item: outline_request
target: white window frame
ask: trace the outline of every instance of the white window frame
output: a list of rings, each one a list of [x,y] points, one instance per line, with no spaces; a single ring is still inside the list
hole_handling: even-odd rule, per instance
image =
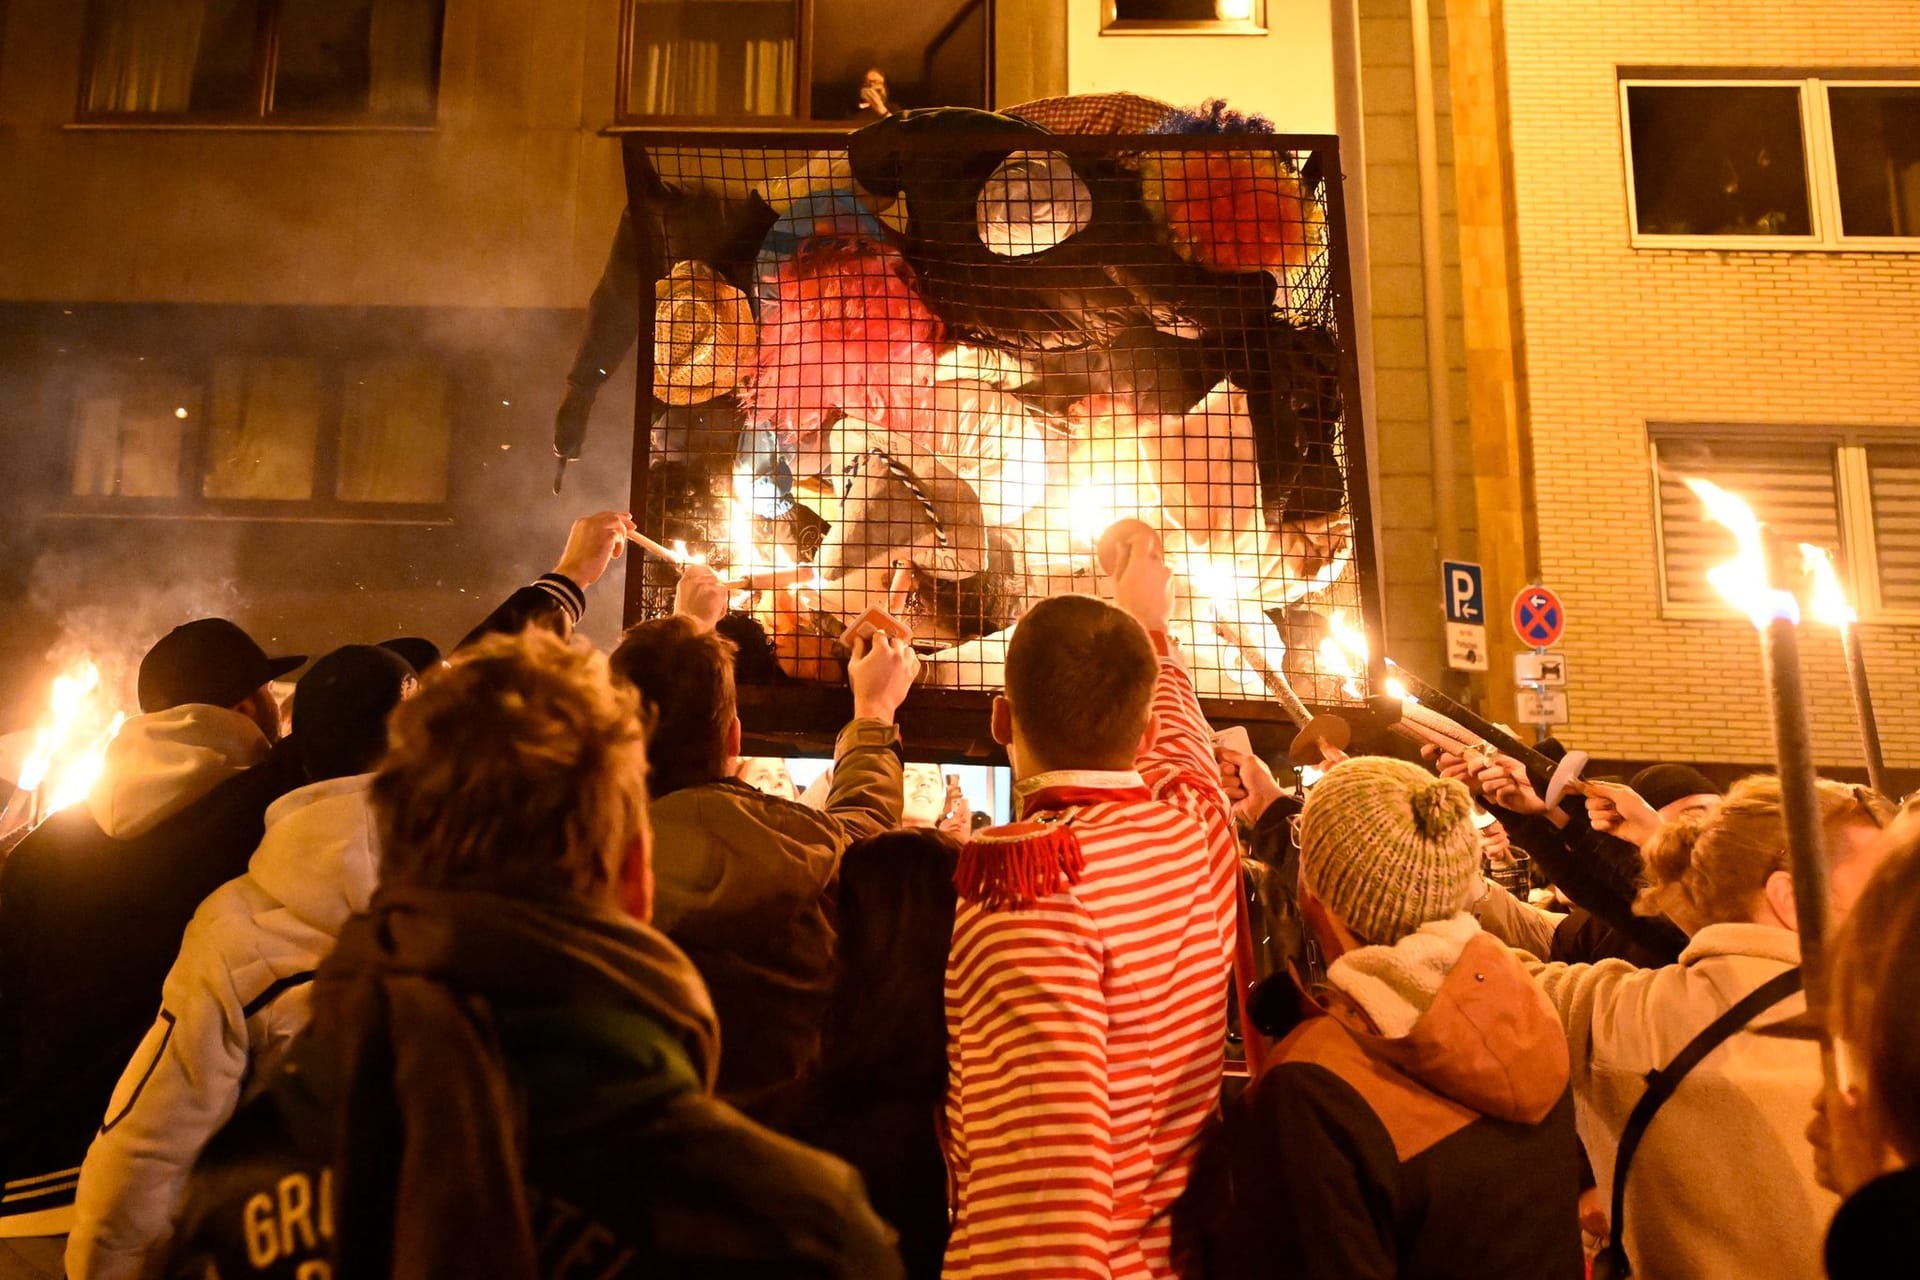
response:
[[[1834,88],[1900,88],[1920,90],[1920,78],[1778,77],[1673,78],[1644,76],[1621,77],[1618,83],[1619,127],[1623,154],[1630,245],[1643,249],[1711,249],[1727,251],[1920,253],[1920,237],[1847,236],[1843,229],[1828,92]],[[1811,234],[1802,236],[1733,235],[1667,235],[1642,232],[1639,227],[1630,127],[1629,90],[1638,87],[1673,88],[1797,88]]]
[[[1670,420],[1647,424],[1647,450],[1661,619],[1676,621],[1720,621],[1744,619],[1731,605],[1673,602],[1669,591],[1664,519],[1660,497],[1661,469],[1659,442],[1693,439],[1750,442],[1769,440],[1802,444],[1814,441],[1827,445],[1834,455],[1834,479],[1839,527],[1842,583],[1863,624],[1920,626],[1920,609],[1888,607],[1882,602],[1867,450],[1871,447],[1894,445],[1913,447],[1920,439],[1920,428],[1678,421]]]

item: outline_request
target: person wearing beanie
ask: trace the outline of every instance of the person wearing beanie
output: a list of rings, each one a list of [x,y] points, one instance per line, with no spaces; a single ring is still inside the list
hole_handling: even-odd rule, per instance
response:
[[[310,981],[349,915],[365,910],[375,886],[379,862],[368,799],[373,770],[386,751],[388,714],[417,687],[413,666],[386,646],[349,645],[320,658],[295,687],[292,734],[307,784],[279,798],[265,813],[264,834],[243,875],[216,889],[195,912],[162,988],[160,1014],[129,1061],[80,1171],[74,1224],[67,1243],[66,1274],[78,1280],[141,1276],[170,1235],[190,1171],[203,1146],[238,1103],[244,1083],[278,1055],[308,1020]]]
[[[1567,1046],[1557,1020],[1513,952],[1478,928],[1468,909],[1481,891],[1480,859],[1470,792],[1402,760],[1360,756],[1334,766],[1307,795],[1300,822],[1302,910],[1328,970],[1294,1002],[1304,1017],[1271,1051],[1256,1081],[1209,1137],[1176,1218],[1176,1245],[1196,1273],[1212,1276],[1378,1277],[1525,1280],[1583,1274],[1577,1216],[1579,1180]]]

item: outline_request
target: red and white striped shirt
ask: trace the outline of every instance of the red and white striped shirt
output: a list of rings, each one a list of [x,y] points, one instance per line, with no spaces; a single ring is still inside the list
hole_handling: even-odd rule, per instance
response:
[[[1155,732],[1134,773],[1056,773],[1025,780],[1023,818],[1071,829],[1084,864],[1029,906],[996,907],[961,901],[945,980],[951,1068],[948,1113],[958,1209],[943,1271],[947,1280],[976,1277],[1170,1277],[1168,1210],[1186,1184],[1195,1139],[1219,1096],[1226,1030],[1226,982],[1233,958],[1238,865],[1228,804],[1221,790],[1209,730],[1189,680],[1175,659],[1163,657],[1153,705]],[[984,834],[1005,839],[1028,824]]]

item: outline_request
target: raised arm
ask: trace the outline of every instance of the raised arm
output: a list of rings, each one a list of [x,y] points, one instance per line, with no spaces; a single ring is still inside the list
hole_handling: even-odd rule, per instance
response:
[[[992,912],[964,903],[955,927],[946,988],[951,1057],[959,1083],[948,1105],[958,1207],[944,1274],[949,1277],[1000,1276],[1103,1279],[1108,1276],[1108,1234],[1114,1216],[1104,961],[1092,923],[1078,904],[1057,895],[1025,910]]]
[[[532,626],[549,630],[563,637],[570,636],[586,609],[586,591],[602,577],[612,560],[620,557],[626,546],[626,534],[634,528],[631,518],[626,512],[607,511],[581,517],[573,522],[565,549],[554,569],[509,596],[460,641],[461,649],[491,634],[514,635]]]

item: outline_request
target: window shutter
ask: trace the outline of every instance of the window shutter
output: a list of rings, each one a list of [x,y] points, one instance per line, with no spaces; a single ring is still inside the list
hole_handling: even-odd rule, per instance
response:
[[[1866,451],[1881,605],[1887,609],[1920,610],[1920,448],[1870,447]]]
[[[1737,547],[1730,532],[1706,519],[1700,502],[1684,484],[1686,477],[1706,478],[1745,499],[1763,521],[1789,541],[1814,543],[1835,549],[1844,562],[1834,444],[1662,435],[1655,442],[1667,605],[1692,608],[1724,606],[1706,578],[1708,569],[1733,557]],[[1920,471],[1910,471],[1910,505],[1915,525],[1915,589],[1920,591]]]

